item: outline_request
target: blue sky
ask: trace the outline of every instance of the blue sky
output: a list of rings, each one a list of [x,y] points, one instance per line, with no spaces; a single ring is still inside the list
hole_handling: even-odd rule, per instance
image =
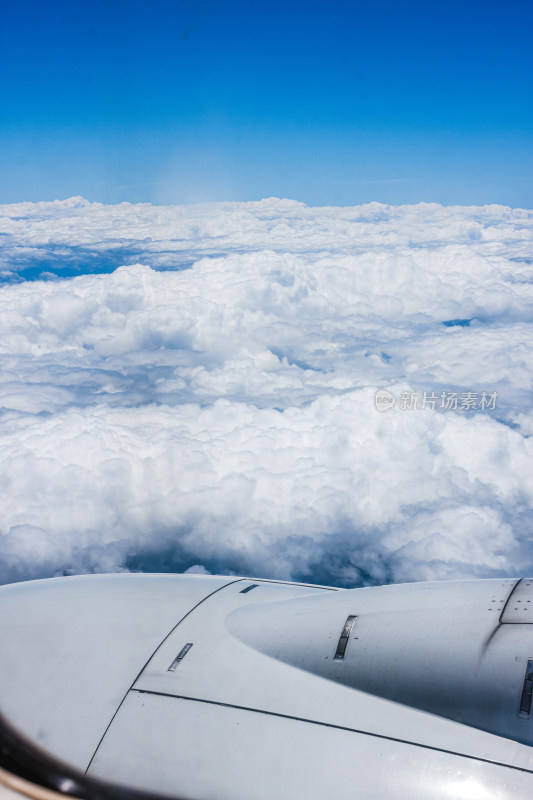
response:
[[[172,203],[223,200],[254,200],[269,196],[287,197],[318,205],[348,205],[375,200],[390,203],[429,201],[466,204],[497,203],[533,207],[533,139],[532,64],[533,3],[529,0],[452,0],[348,2],[253,0],[244,1],[96,0],[20,0],[1,3],[0,48],[0,202],[62,198],[79,194],[91,200]]]

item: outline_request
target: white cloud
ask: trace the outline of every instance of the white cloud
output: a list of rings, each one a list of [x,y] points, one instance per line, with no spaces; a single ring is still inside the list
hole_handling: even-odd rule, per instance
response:
[[[29,277],[49,271],[52,252],[57,275],[91,271],[129,249],[131,263],[111,273],[5,284],[0,291],[0,487],[0,581],[82,570],[191,568],[348,584],[426,578],[505,575],[531,569],[532,449],[531,377],[533,370],[531,337],[533,212],[496,207],[447,209],[433,204],[312,209],[291,200],[189,207],[103,206],[75,198],[68,201],[0,207],[1,257],[8,273]],[[493,411],[395,410],[379,414],[372,401],[377,387],[389,387],[393,392],[498,391],[498,405]]]

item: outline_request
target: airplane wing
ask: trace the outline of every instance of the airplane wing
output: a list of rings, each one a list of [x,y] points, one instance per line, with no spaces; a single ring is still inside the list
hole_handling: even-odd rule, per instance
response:
[[[36,745],[88,777],[165,796],[229,800],[316,798],[415,800],[442,799],[531,798],[533,790],[533,581],[529,579],[441,582],[344,590],[255,579],[186,575],[122,574],[51,579],[0,587],[0,714]]]

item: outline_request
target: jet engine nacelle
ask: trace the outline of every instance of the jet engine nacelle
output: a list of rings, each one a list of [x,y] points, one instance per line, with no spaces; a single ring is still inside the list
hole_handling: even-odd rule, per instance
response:
[[[330,680],[527,744],[533,745],[533,727],[530,716],[531,678],[533,651],[533,579],[493,581],[449,582],[397,585],[328,593],[258,606],[247,606],[232,613],[227,620],[228,629],[241,641],[270,656]]]

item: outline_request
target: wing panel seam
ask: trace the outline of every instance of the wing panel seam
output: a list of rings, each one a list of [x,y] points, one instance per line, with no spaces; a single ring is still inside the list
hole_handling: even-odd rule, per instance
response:
[[[130,692],[136,692],[140,694],[145,694],[203,703],[211,705],[286,719],[320,726],[408,745],[418,747],[429,750],[506,768],[526,773],[533,774],[533,769],[531,769],[493,760],[489,758],[468,754],[388,735],[310,719],[282,713],[205,699],[140,689],[131,689]]]

